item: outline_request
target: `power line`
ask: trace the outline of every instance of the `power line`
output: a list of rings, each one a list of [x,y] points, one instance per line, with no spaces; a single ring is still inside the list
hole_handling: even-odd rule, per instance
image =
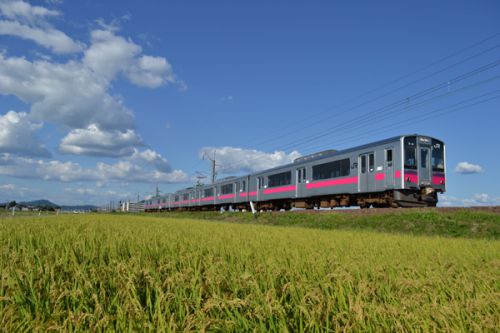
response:
[[[344,123],[324,131],[320,134],[316,134],[304,137],[284,145],[275,147],[274,149],[289,149],[292,147],[297,147],[301,145],[324,137],[342,128],[348,127],[368,116],[374,116],[382,114],[387,111],[405,104],[411,101],[415,100],[449,86],[457,83],[478,74],[494,68],[500,64],[500,60],[496,60],[496,61],[482,66],[466,73],[440,83],[430,88],[425,89],[417,93],[399,100],[390,104],[370,112],[365,113],[359,116],[355,117]]]
[[[441,98],[462,92],[487,83],[491,82],[500,78],[500,76],[494,76],[450,92],[435,96],[416,104],[408,105],[409,101],[417,100],[450,85],[457,83],[494,68],[500,64],[500,59],[479,67],[475,69],[457,76],[451,79],[446,80],[430,88],[425,89],[410,96],[399,100],[383,107],[354,118],[343,124],[335,127],[321,134],[311,136],[297,140],[280,147],[275,147],[275,149],[294,149],[322,138],[339,133],[343,130],[351,129],[355,124],[358,129],[361,124],[369,122],[372,124],[378,121],[372,121],[375,117],[379,117],[379,121],[387,118],[391,114],[402,111],[409,110]],[[225,166],[225,170],[236,165],[236,162]],[[399,109],[396,107],[403,107]]]
[[[351,142],[352,139],[357,139],[375,134],[387,132],[388,130],[395,129],[405,124],[421,122],[436,117],[440,117],[447,114],[455,112],[488,102],[494,99],[500,98],[500,94],[496,96],[491,97],[462,106],[464,104],[496,93],[500,93],[500,90],[495,90],[467,99],[449,106],[448,106],[431,111],[409,118],[392,123],[388,125],[364,132],[360,135],[355,135],[348,137],[344,137],[340,140],[336,141],[336,144]],[[315,146],[313,150],[315,151],[324,147],[328,147],[331,145],[324,145],[322,146]]]
[[[335,115],[330,115],[308,125],[304,125],[303,123],[317,118],[315,117],[333,109],[349,104],[351,101],[355,101],[374,92],[385,88],[404,79],[426,70],[436,65],[454,57],[466,51],[476,47],[488,41],[500,36],[500,32],[493,35],[480,41],[457,51],[417,70],[402,76],[385,84],[353,98],[348,101],[337,106],[328,108],[323,111],[310,115],[302,120],[294,121],[292,124],[296,125],[297,121],[302,124],[298,127],[294,126],[292,130],[286,133],[267,140],[261,141],[255,145],[257,147],[270,142],[276,141],[284,137],[292,134],[296,134],[296,132],[316,125],[334,117]],[[412,85],[444,72],[448,70],[494,50],[500,47],[500,43],[481,51],[462,60],[411,82],[391,90],[388,92],[358,104],[346,110],[345,112],[352,111],[368,104],[374,102]],[[281,128],[290,127],[289,125]]]

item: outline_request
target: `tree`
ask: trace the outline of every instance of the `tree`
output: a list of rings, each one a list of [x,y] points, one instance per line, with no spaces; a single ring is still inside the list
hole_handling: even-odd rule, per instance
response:
[[[8,205],[8,208],[11,208],[16,206],[17,204],[15,200],[14,201],[10,201]]]

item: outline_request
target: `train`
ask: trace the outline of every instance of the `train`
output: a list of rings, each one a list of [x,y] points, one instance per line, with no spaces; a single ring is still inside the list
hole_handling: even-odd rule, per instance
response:
[[[185,188],[169,194],[159,195],[145,201],[144,211],[183,210],[250,210],[251,204],[255,210],[289,210],[293,208],[313,209],[358,206],[362,208],[377,207],[435,207],[438,201],[438,193],[444,193],[446,189],[445,145],[443,141],[429,136],[413,134],[398,136],[343,150],[328,150],[300,157],[289,164],[241,176],[232,176],[217,180],[214,184],[208,184]]]

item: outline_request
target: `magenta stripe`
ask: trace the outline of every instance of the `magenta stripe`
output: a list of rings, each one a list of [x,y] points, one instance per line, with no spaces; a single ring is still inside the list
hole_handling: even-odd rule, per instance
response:
[[[401,178],[401,172],[402,171],[398,170],[396,171],[395,172],[394,177],[397,178]]]
[[[385,174],[383,173],[379,173],[375,174],[375,180],[379,181],[383,181],[385,178]]]
[[[213,201],[214,199],[214,197],[212,196],[210,197],[203,198],[200,200],[205,202],[208,201]]]
[[[256,191],[254,192],[249,192],[249,194],[247,195],[252,196],[257,196],[257,192]]]
[[[354,184],[358,182],[358,178],[359,177],[356,176],[352,177],[346,178],[323,181],[322,181],[306,184],[306,188],[309,189],[319,188],[324,187],[335,186],[351,184]]]
[[[414,183],[418,183],[418,174],[413,172],[405,172],[404,176],[407,181]]]
[[[433,176],[433,184],[436,185],[444,185],[445,183],[445,177],[443,176]]]
[[[276,188],[266,189],[262,192],[265,194],[269,194],[285,192],[293,191],[297,188],[296,187],[295,185],[292,185],[288,186],[280,187]]]
[[[224,200],[222,199],[230,199],[235,197],[235,194],[227,194],[225,195],[220,195],[219,194],[218,199]]]

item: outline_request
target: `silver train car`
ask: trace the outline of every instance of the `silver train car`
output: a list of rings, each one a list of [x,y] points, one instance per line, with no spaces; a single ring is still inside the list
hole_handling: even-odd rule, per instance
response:
[[[446,191],[445,155],[445,145],[441,140],[427,136],[414,134],[395,137],[340,151],[331,150],[301,157],[290,164],[248,175],[221,179],[214,184],[192,187],[180,190],[174,193],[156,197],[146,201],[145,211],[174,210],[200,210],[239,209],[250,209],[250,200],[257,209],[272,210],[299,208],[311,209],[317,207],[327,208],[357,206],[362,208],[375,207],[410,207],[437,206],[438,194]]]

